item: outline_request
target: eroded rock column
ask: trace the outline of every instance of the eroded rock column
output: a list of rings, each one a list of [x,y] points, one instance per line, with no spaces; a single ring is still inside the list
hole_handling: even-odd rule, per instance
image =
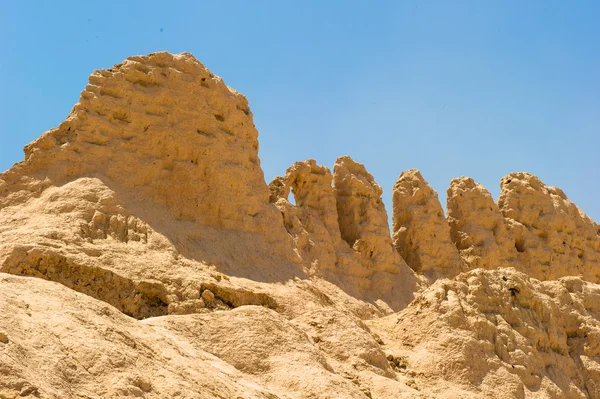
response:
[[[381,200],[381,189],[362,165],[355,162],[350,157],[341,157],[335,164],[335,178],[327,168],[319,165],[313,160],[295,163],[288,169],[285,177],[277,177],[270,183],[271,200],[282,212],[286,229],[293,238],[296,251],[304,261],[309,275],[322,277],[336,284],[349,293],[360,298],[372,301],[382,300],[393,309],[398,310],[410,303],[417,288],[417,279],[411,270],[393,248],[387,224],[387,216]],[[297,205],[292,205],[287,198],[291,189]]]
[[[381,198],[382,189],[374,180],[373,176],[367,172],[363,165],[354,161],[349,156],[344,156],[337,159],[334,169],[334,191],[336,200],[339,225],[342,238],[356,251],[362,254],[366,260],[372,261],[374,269],[383,270],[398,274],[400,264],[404,262],[393,248],[388,222],[387,213]]]
[[[493,269],[503,267],[514,266],[517,256],[514,244],[514,240],[508,230],[503,216],[488,190],[471,178],[461,177],[453,179],[447,192],[447,203],[448,221],[450,228],[451,239],[459,250],[461,256],[470,269],[475,268]]]
[[[418,170],[414,169],[402,173],[393,188],[393,240],[395,248],[413,270],[424,275],[432,280],[442,277],[452,277],[459,273],[463,267],[463,263],[450,237],[450,230],[436,192],[427,183]]]

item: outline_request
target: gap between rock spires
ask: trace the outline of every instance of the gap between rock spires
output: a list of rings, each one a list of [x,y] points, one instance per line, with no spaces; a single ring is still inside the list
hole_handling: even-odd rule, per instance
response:
[[[600,398],[600,227],[573,204],[559,188],[547,186],[534,176],[520,171],[503,177],[498,202],[480,185],[466,176],[452,180],[447,195],[447,219],[435,192],[417,170],[403,171],[393,189],[392,232],[381,197],[382,189],[363,165],[346,156],[338,158],[332,170],[311,160],[297,162],[266,186],[258,155],[258,134],[246,98],[229,87],[190,54],[160,53],[131,57],[110,69],[95,71],[68,118],[25,148],[25,159],[0,176],[0,324],[0,398],[30,397],[261,398],[426,398],[435,397]]]

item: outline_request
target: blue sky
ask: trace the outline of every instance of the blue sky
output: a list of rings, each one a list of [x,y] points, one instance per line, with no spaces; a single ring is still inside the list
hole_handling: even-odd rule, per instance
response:
[[[589,215],[600,222],[600,23],[600,2],[594,1],[306,1],[107,1],[103,2],[0,0],[0,172],[23,158],[22,147],[49,129],[58,125],[76,102],[92,70],[110,67],[131,55],[163,50],[178,53],[188,50],[228,84],[248,96],[260,135],[260,157],[267,181],[280,174],[295,161],[311,158],[331,168],[337,156],[349,155],[366,166],[384,188],[384,202],[391,213],[391,189],[400,172],[417,167],[445,201],[445,192],[452,177],[468,175],[488,188],[497,199],[500,177],[513,171],[527,171],[538,175],[546,184],[558,186]]]

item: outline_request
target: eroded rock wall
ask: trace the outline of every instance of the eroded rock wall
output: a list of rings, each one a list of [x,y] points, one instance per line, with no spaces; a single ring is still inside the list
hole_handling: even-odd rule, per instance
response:
[[[501,181],[501,192],[497,205],[487,190],[469,178],[462,177],[452,180],[447,196],[448,218],[453,242],[470,268],[494,269],[509,266],[542,280],[552,280],[566,276],[581,276],[587,281],[600,282],[600,237],[595,223],[569,200],[562,190],[546,185],[533,175],[522,172],[506,175]]]
[[[314,159],[296,163],[288,169],[285,177],[276,177],[270,185],[271,199],[282,212],[286,228],[293,238],[296,250],[300,257],[311,265],[309,274],[321,276],[339,285],[352,295],[374,301],[383,300],[383,309],[399,309],[409,303],[419,281],[403,260],[393,249],[387,225],[387,216],[381,200],[381,189],[362,165],[355,162],[350,157],[340,157],[335,165],[335,175],[326,167],[318,165]],[[287,200],[290,189],[294,196],[295,206]]]
[[[258,156],[258,135],[246,98],[227,86],[189,53],[174,55],[162,52],[148,55],[131,57],[112,68],[96,71],[89,77],[89,83],[68,118],[56,128],[47,132],[25,148],[25,160],[0,176],[0,207],[18,204],[52,186],[58,187],[82,177],[95,177],[118,195],[118,204],[167,237],[181,253],[188,257],[220,265],[226,272],[263,279],[282,279],[303,275],[297,256],[293,253],[291,239],[283,227],[280,213],[269,201],[269,195]],[[104,226],[90,226],[89,235],[96,237],[107,222],[99,214],[92,223]]]
[[[518,253],[519,261],[530,275],[538,279],[548,280],[570,275],[575,276],[580,275],[587,281],[600,282],[600,237],[595,223],[567,198],[563,191],[555,187],[547,186],[531,174],[519,172],[504,177],[501,182],[501,192],[498,203],[501,210],[515,239],[515,247]]]
[[[525,172],[503,177],[498,204],[484,188],[468,177],[454,179],[449,187],[446,219],[436,194],[416,169],[402,173],[393,190],[393,239],[390,234],[380,186],[362,164],[341,156],[332,171],[312,160],[296,163],[267,187],[259,166],[257,134],[246,99],[231,89],[189,54],[158,53],[131,58],[111,69],[96,72],[67,120],[25,148],[26,160],[0,176],[0,359],[0,397],[137,397],[352,398],[433,397],[600,398],[599,227],[561,193]]]
[[[457,385],[465,388],[465,393],[453,397],[504,398],[600,398],[600,287],[576,277],[566,277],[556,281],[539,281],[511,268],[490,271],[480,269],[462,274],[451,280],[441,279],[425,290],[404,312],[369,322],[369,326],[389,345],[384,349],[406,358],[406,373],[415,376],[415,383],[422,388],[436,386],[442,390]]]
[[[338,218],[342,239],[348,243],[354,250],[362,254],[364,259],[372,263],[371,269],[398,273],[400,264],[404,263],[394,248],[391,240],[387,214],[381,197],[383,190],[375,181],[372,175],[368,173],[364,165],[356,162],[346,155],[337,159],[334,168],[334,192],[336,200]]]
[[[500,196],[497,204],[486,189],[471,178],[463,177],[453,179],[447,192],[447,218],[445,217],[436,195],[417,170],[402,172],[394,188],[393,197],[393,238],[396,249],[414,270],[428,277],[430,281],[443,277],[451,278],[460,272],[477,268],[492,269],[511,267],[542,280],[552,280],[566,276],[581,276],[588,281],[600,283],[600,237],[597,224],[572,203],[560,189],[546,185],[533,175],[522,172],[512,173],[502,179]]]

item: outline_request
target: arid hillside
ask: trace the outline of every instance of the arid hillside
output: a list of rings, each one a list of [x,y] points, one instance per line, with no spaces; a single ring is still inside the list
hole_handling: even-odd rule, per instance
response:
[[[501,180],[501,193],[497,203],[486,189],[466,176],[450,181],[445,212],[436,194],[418,170],[403,171],[393,189],[392,227],[381,198],[382,189],[364,165],[341,155],[331,169],[312,159],[296,162],[267,185],[258,159],[258,135],[247,100],[189,54],[155,53],[131,57],[110,69],[94,71],[68,119],[25,147],[25,159],[0,176],[0,398],[268,398],[600,398],[600,228],[559,190],[524,172],[510,173]]]

